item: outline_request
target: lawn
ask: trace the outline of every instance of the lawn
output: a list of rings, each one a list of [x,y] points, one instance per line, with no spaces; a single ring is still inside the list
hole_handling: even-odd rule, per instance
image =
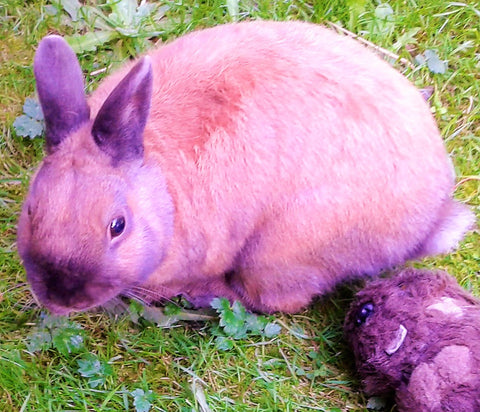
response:
[[[94,312],[74,315],[69,319],[53,319],[33,302],[15,246],[16,222],[30,177],[43,156],[43,138],[22,137],[12,123],[22,114],[24,102],[35,94],[32,66],[33,54],[40,39],[49,32],[69,36],[76,49],[90,90],[115,66],[150,47],[193,30],[236,20],[259,19],[289,20],[296,19],[336,25],[382,48],[381,54],[402,58],[392,63],[418,87],[432,89],[431,106],[456,169],[459,183],[454,196],[469,204],[480,217],[480,8],[473,2],[394,0],[383,4],[368,0],[245,1],[241,0],[169,1],[159,2],[154,10],[144,2],[141,8],[129,8],[130,1],[86,1],[80,10],[76,1],[66,0],[60,2],[0,0],[0,358],[0,411],[311,411],[366,411],[369,400],[362,395],[349,351],[342,339],[342,324],[354,287],[347,287],[313,305],[303,313],[266,318],[249,315],[236,308],[221,307],[217,311],[197,312],[170,304],[165,310],[144,311],[139,305],[125,303],[127,311]],[[480,237],[478,231],[468,235],[457,251],[448,255],[413,263],[418,266],[445,269],[455,276],[463,287],[480,297]],[[244,331],[245,320],[260,325],[257,329]]]

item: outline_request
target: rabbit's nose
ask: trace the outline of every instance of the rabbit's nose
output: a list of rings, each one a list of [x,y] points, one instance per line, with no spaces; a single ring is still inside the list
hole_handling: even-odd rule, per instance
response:
[[[85,280],[80,278],[77,276],[66,276],[60,273],[55,273],[47,283],[47,299],[59,305],[66,307],[74,306],[79,300],[85,299]]]
[[[62,264],[50,262],[43,262],[42,268],[46,290],[46,298],[53,303],[65,307],[72,307],[79,303],[89,299],[85,289],[88,282],[92,277],[92,272],[70,260]]]

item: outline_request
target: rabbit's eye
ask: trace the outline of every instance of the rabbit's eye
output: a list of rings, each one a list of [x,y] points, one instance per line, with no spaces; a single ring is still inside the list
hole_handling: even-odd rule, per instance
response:
[[[373,303],[369,302],[361,306],[356,315],[355,322],[357,326],[359,326],[365,323],[367,319],[371,316],[374,311],[374,307]]]
[[[117,236],[121,235],[125,228],[125,224],[126,224],[124,216],[120,216],[115,218],[110,222],[109,230],[110,228],[110,234],[112,238],[119,237]]]

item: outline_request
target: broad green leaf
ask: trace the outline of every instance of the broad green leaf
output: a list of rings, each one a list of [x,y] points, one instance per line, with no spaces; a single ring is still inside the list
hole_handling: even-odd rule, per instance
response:
[[[415,58],[416,63],[421,66],[425,64],[432,73],[440,74],[444,74],[446,71],[448,66],[446,62],[441,60],[435,50],[427,50],[422,54],[418,54]]]
[[[294,370],[296,375],[299,376],[305,376],[306,374],[306,373],[304,369],[300,367],[294,366]]]
[[[65,356],[71,353],[78,353],[84,346],[84,342],[83,337],[79,334],[80,330],[69,328],[64,329],[59,329],[55,330],[52,334],[52,343],[55,349],[56,349]]]
[[[391,21],[393,17],[394,12],[391,6],[390,5],[386,3],[382,3],[377,6],[375,10],[375,17],[379,19]]]
[[[386,4],[387,3],[382,3],[377,6],[375,10],[375,20],[373,25],[371,29],[373,33],[381,35],[385,35],[389,32],[394,29],[394,12],[390,5]]]
[[[281,329],[279,325],[269,321],[266,317],[247,312],[243,305],[236,300],[231,307],[227,299],[215,299],[211,301],[211,306],[216,309],[220,317],[219,324],[223,329],[225,335],[234,339],[244,339],[249,335],[271,337],[278,335]]]
[[[33,333],[28,336],[28,341],[26,345],[29,352],[37,352],[47,350],[51,347],[52,342],[52,338],[50,333],[45,331],[39,331],[34,333]]]
[[[88,379],[88,384],[91,388],[95,388],[102,385],[106,382],[106,380],[105,376],[97,375],[99,376],[90,377],[92,378]]]
[[[65,356],[71,353],[77,353],[84,348],[83,330],[79,324],[71,321],[65,317],[59,317],[46,314],[42,314],[40,324],[29,336],[27,346],[31,351],[47,350],[53,347]]]
[[[230,309],[230,304],[228,300],[224,298],[215,298],[211,301],[210,305],[213,309],[217,309],[219,311],[226,310]]]
[[[99,360],[96,355],[90,353],[85,355],[80,359],[77,362],[79,366],[78,371],[83,377],[91,377],[97,375],[101,370],[101,364]]]
[[[232,306],[232,310],[236,317],[240,320],[245,321],[247,317],[247,313],[245,308],[244,307],[239,301],[235,301]]]
[[[278,324],[271,322],[265,326],[265,327],[264,331],[265,337],[270,338],[279,335],[280,331],[281,333],[281,328]]]
[[[418,43],[416,36],[420,30],[420,28],[419,27],[415,27],[405,32],[398,37],[396,42],[393,44],[392,49],[396,52],[407,45],[413,45]]]
[[[145,19],[151,16],[155,12],[158,7],[159,9],[158,5],[150,3],[142,2],[135,12],[133,24],[136,26],[140,25],[143,19]]]
[[[40,105],[39,102],[34,99],[30,98],[27,98],[23,106],[23,110],[24,114],[25,114],[33,119],[40,121],[45,119],[44,118],[43,113]]]
[[[239,13],[239,1],[237,0],[226,0],[227,9],[228,13],[233,20],[237,20]]]
[[[107,378],[113,374],[113,370],[111,366],[107,363],[98,359],[97,355],[90,353],[86,354],[80,359],[77,362],[79,366],[78,371],[81,376],[88,378],[88,385],[92,388],[94,388],[104,384]]]
[[[84,6],[80,9],[80,13],[83,20],[87,22],[89,26],[93,26],[96,30],[101,31],[105,30],[110,31],[114,29],[109,22],[108,17],[97,8],[95,7]]]
[[[113,40],[114,39],[119,37],[119,33],[113,30],[109,31],[105,30],[103,31],[89,32],[83,35],[79,35],[67,36],[65,38],[68,43],[77,54],[83,53],[89,51],[94,51],[100,46]]]
[[[268,323],[268,321],[265,317],[252,314],[250,314],[246,320],[246,324],[248,329],[251,333],[259,335],[263,333],[265,327]]]
[[[416,63],[421,66],[426,64],[426,59],[424,55],[422,54],[418,54],[415,58]]]
[[[220,324],[224,329],[224,333],[228,336],[234,337],[236,339],[240,339],[246,337],[247,329],[244,319],[237,317],[233,311],[229,310],[230,311],[224,311],[222,318],[221,316]]]
[[[135,16],[138,5],[136,0],[110,0],[106,3],[109,4],[112,10],[112,12],[109,16],[110,19],[114,21],[120,26],[126,27],[131,26]]]
[[[28,137],[32,139],[43,134],[44,129],[43,124],[39,121],[32,118],[26,115],[21,115],[14,120],[13,126],[17,135],[24,137]]]
[[[447,64],[446,62],[441,60],[435,50],[425,50],[424,55],[426,60],[427,66],[432,73],[440,74],[444,74],[445,73],[447,68]]]
[[[81,7],[82,7],[81,3],[77,0],[60,0],[59,2],[65,11],[69,14],[71,18],[74,22],[78,21],[78,13]]]
[[[147,412],[151,409],[151,404],[154,400],[154,396],[153,392],[149,389],[146,393],[143,389],[136,389],[130,393],[134,400],[134,404],[136,412]]]
[[[222,351],[227,351],[232,349],[233,347],[233,343],[232,339],[224,336],[218,336],[215,340],[215,344],[218,349]]]

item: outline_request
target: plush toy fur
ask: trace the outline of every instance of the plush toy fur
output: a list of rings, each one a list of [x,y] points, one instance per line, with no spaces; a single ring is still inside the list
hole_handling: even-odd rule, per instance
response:
[[[345,321],[345,335],[354,352],[357,367],[367,394],[372,395],[394,394],[399,411],[432,412],[458,411],[471,412],[480,410],[480,302],[460,287],[448,273],[411,269],[406,269],[393,277],[373,282],[357,294]]]

